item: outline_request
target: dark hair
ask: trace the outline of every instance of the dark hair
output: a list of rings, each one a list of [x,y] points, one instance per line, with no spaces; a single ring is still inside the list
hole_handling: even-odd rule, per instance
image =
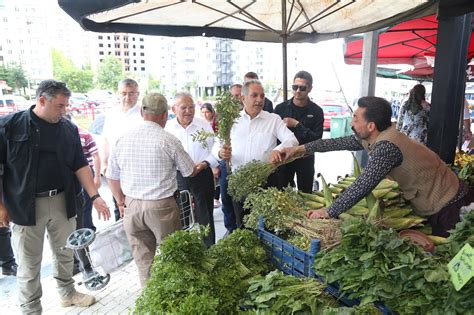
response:
[[[367,122],[374,122],[377,128],[380,132],[387,129],[392,125],[391,120],[392,112],[391,105],[388,101],[383,98],[372,96],[368,96],[362,97],[358,100],[358,106],[365,109],[364,117]]]
[[[408,110],[414,114],[416,114],[423,108],[421,104],[425,99],[425,95],[426,91],[425,87],[421,84],[417,84],[411,89],[409,93],[409,97],[405,104],[406,104],[407,110]]]
[[[258,75],[254,72],[247,72],[244,76],[244,78],[253,79],[258,80],[259,79]]]
[[[58,94],[63,95],[67,97],[71,97],[71,91],[69,90],[64,82],[57,81],[52,79],[47,79],[49,80],[43,80],[39,85],[36,91],[36,99],[38,99],[42,96],[44,96],[48,99],[55,98]]]
[[[313,79],[310,73],[306,71],[300,71],[295,74],[293,82],[296,78],[298,78],[303,79],[307,81],[311,87],[313,83]]]
[[[215,114],[215,111],[212,105],[212,104],[205,102],[207,103],[202,104],[201,109],[205,108],[211,112],[213,114]]]

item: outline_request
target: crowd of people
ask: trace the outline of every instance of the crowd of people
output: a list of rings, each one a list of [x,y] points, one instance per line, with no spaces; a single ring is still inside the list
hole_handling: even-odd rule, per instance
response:
[[[149,93],[138,103],[140,94],[138,82],[126,78],[118,83],[119,104],[106,116],[103,133],[104,145],[100,154],[89,134],[66,118],[68,101],[71,93],[64,83],[53,80],[42,81],[36,92],[36,104],[29,109],[0,118],[0,173],[2,197],[0,201],[0,250],[3,274],[17,276],[21,312],[40,314],[42,310],[40,273],[44,236],[47,231],[55,263],[53,267],[61,305],[90,306],[96,301],[93,296],[76,291],[74,287],[74,259],[72,250],[64,248],[68,235],[80,226],[95,229],[91,213],[93,207],[101,218],[108,220],[112,213],[98,192],[101,173],[107,178],[113,198],[115,220],[123,219],[123,227],[131,247],[141,286],[147,283],[157,246],[167,235],[181,229],[179,209],[176,200],[180,190],[189,190],[194,199],[196,222],[210,227],[204,241],[208,247],[216,242],[213,212],[216,201],[220,198],[227,234],[242,226],[244,216],[252,209],[244,209],[242,200],[234,200],[227,194],[227,174],[253,160],[268,161],[280,167],[268,179],[266,187],[284,188],[291,185],[304,192],[312,192],[315,160],[313,153],[337,150],[366,150],[370,156],[364,171],[330,207],[308,212],[310,218],[337,217],[364,197],[384,178],[389,176],[398,182],[405,198],[409,200],[418,214],[428,218],[435,235],[445,236],[459,219],[459,208],[474,201],[472,190],[453,173],[438,156],[423,144],[426,140],[425,121],[430,106],[424,99],[424,88],[417,85],[401,108],[397,125],[391,122],[392,112],[390,103],[379,97],[361,97],[351,123],[354,135],[333,139],[323,139],[323,111],[309,96],[313,87],[312,75],[306,71],[300,71],[294,75],[292,86],[293,98],[275,106],[267,99],[257,74],[249,71],[242,82],[231,86],[230,92],[241,104],[240,115],[231,130],[231,145],[226,145],[211,137],[205,147],[191,135],[202,129],[211,133],[218,128],[215,111],[210,103],[197,109],[203,116],[196,115],[196,103],[190,93],[177,92],[171,105],[160,93]],[[82,257],[77,257],[82,272],[86,278],[90,269]],[[17,258],[15,262],[10,243],[10,226]],[[176,117],[168,120],[169,104]],[[232,169],[228,170],[225,163],[232,159]],[[418,141],[409,138],[415,135]]]

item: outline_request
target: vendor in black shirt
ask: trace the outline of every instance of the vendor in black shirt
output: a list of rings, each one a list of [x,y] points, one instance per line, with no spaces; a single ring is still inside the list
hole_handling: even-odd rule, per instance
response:
[[[276,106],[274,113],[278,114],[284,121],[289,129],[294,133],[300,144],[304,144],[322,138],[324,117],[322,109],[316,104],[310,100],[308,96],[312,89],[312,78],[311,74],[305,71],[300,71],[295,75],[292,89],[295,96],[291,99]],[[305,158],[296,160],[280,167],[278,171],[280,186],[285,187],[289,184],[294,185],[294,176],[297,175],[297,186],[300,191],[310,193],[312,189],[314,177],[314,154]]]

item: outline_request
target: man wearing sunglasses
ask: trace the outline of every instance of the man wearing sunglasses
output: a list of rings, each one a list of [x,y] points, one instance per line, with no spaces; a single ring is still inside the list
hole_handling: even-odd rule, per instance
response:
[[[294,133],[300,144],[304,144],[322,138],[324,117],[323,110],[316,104],[310,100],[309,95],[312,89],[312,84],[313,80],[311,74],[305,71],[300,71],[295,75],[292,87],[294,95],[291,99],[276,106],[274,113],[278,114],[283,120],[288,128]],[[312,190],[315,170],[314,169],[314,154],[307,157],[296,160],[280,167],[278,173],[281,186],[285,187],[289,184],[294,185],[294,176],[297,175],[297,186],[300,191],[310,193]]]
[[[138,84],[134,79],[126,78],[118,83],[118,93],[119,103],[117,107],[108,112],[104,122],[103,133],[103,139],[102,152],[100,153],[101,161],[101,169],[103,174],[105,174],[108,166],[108,161],[111,150],[113,149],[118,138],[134,127],[138,125],[142,122],[140,107],[137,103],[139,95],[139,88]],[[114,203],[115,207],[114,212],[115,219],[117,222],[120,218],[120,213],[114,198]]]

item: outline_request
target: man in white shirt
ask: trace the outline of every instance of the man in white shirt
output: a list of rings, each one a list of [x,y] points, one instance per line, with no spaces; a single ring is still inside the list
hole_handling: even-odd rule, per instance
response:
[[[176,173],[176,168],[185,176],[194,176],[194,163],[186,152],[178,139],[163,129],[167,121],[168,109],[166,98],[158,93],[153,93],[144,97],[142,107],[143,121],[118,139],[109,159],[109,167],[106,175],[112,192],[117,202],[121,214],[124,218],[124,229],[127,235],[137,267],[142,288],[150,276],[150,270],[157,247],[165,236],[181,228],[179,211],[175,198],[177,190]]]
[[[215,148],[213,153],[224,160],[231,160],[232,168],[233,171],[253,160],[266,161],[276,164],[283,160],[280,148],[295,146],[299,144],[295,136],[286,126],[282,119],[277,114],[269,113],[263,110],[265,96],[262,84],[257,80],[250,80],[243,83],[241,98],[244,108],[232,128],[231,133],[231,148],[224,145],[222,148]],[[234,209],[238,227],[242,227],[242,221],[244,214],[241,201],[234,200]],[[274,174],[268,179],[267,186],[278,186],[278,177]],[[277,146],[277,139],[282,143]]]
[[[101,159],[101,167],[103,174],[105,174],[108,166],[109,155],[119,137],[135,126],[142,122],[142,118],[140,112],[140,106],[136,104],[139,96],[139,89],[138,84],[134,79],[126,78],[118,83],[118,89],[119,105],[108,112],[104,122],[103,133],[102,131],[103,141],[102,151],[100,155]],[[120,214],[114,198],[114,203],[115,207],[114,212],[116,221],[120,219]]]
[[[198,131],[203,129],[209,132],[213,132],[212,128],[209,123],[195,116],[195,105],[191,95],[186,92],[182,92],[175,95],[174,102],[173,111],[177,116],[169,121],[164,129],[177,137],[181,142],[185,150],[191,157],[199,172],[193,178],[188,178],[178,171],[177,176],[179,190],[189,190],[194,198],[195,208],[195,218],[198,223],[204,225],[209,225],[210,229],[209,235],[203,239],[208,247],[215,243],[215,230],[213,214],[214,204],[214,179],[211,167],[217,167],[218,162],[212,153],[212,149],[215,139],[211,137],[207,139],[207,145],[205,148],[200,142],[192,140],[192,135]]]

